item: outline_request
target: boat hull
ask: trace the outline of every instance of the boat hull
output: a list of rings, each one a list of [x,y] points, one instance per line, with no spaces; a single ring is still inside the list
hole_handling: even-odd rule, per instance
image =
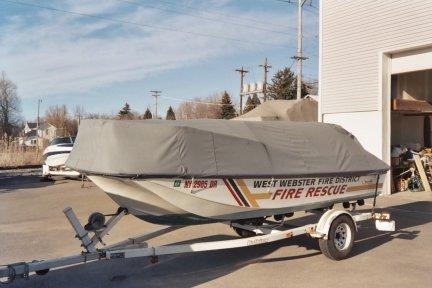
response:
[[[68,145],[61,145],[63,146],[58,145],[48,146],[44,152],[43,155],[45,164],[51,167],[57,167],[64,166],[73,148],[73,147],[72,143]]]
[[[45,160],[45,164],[51,167],[55,167],[64,166],[69,156],[70,152],[63,152],[58,154],[47,156]]]
[[[204,223],[222,221],[231,221],[276,215],[327,207],[338,203],[374,197],[376,188],[378,193],[381,193],[384,176],[370,175],[347,177],[290,178],[240,179],[225,178],[213,179],[179,179],[167,178],[133,179],[114,177],[90,175],[90,179],[110,196],[119,206],[127,208],[130,213],[144,220],[154,223],[180,225]]]

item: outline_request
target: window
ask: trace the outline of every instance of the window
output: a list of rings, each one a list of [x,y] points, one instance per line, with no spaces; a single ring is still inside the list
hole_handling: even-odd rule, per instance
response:
[[[49,145],[67,144],[69,144],[73,143],[73,140],[72,142],[71,137],[63,137],[61,138],[55,138]]]

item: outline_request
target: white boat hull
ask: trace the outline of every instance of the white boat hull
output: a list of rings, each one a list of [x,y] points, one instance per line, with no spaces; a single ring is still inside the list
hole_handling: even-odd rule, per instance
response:
[[[178,224],[187,222],[230,221],[275,215],[326,207],[336,203],[374,197],[376,186],[380,194],[384,178],[383,174],[379,178],[377,185],[377,175],[370,175],[355,177],[286,178],[270,179],[163,179],[130,179],[117,177],[95,176],[89,175],[90,179],[110,196],[119,206],[127,208],[131,214],[150,222],[161,223]]]
[[[68,152],[64,152],[66,153],[52,155],[47,157],[45,160],[45,164],[51,167],[53,167],[64,166],[68,158],[70,153]]]
[[[64,166],[73,148],[73,144],[60,144],[58,145],[54,145],[48,146],[45,150],[43,154],[45,162],[46,165],[52,167],[57,167]]]

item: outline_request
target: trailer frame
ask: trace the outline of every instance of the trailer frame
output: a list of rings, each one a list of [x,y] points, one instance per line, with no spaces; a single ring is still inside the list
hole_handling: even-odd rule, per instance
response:
[[[86,230],[70,207],[66,207],[63,212],[76,233],[75,237],[81,241],[81,245],[84,249],[81,253],[69,256],[39,261],[13,263],[0,267],[0,279],[7,279],[0,283],[10,283],[18,278],[29,279],[30,273],[34,272],[38,275],[45,275],[50,269],[103,260],[143,257],[149,257],[152,264],[158,262],[158,256],[176,254],[228,249],[260,245],[294,237],[301,235],[309,235],[314,238],[323,239],[327,238],[332,222],[341,215],[347,215],[354,223],[370,219],[375,219],[377,229],[385,231],[395,231],[395,222],[390,217],[389,213],[366,212],[360,213],[353,211],[330,209],[323,214],[318,222],[294,228],[287,228],[284,219],[280,222],[265,221],[263,225],[257,226],[234,223],[225,223],[234,227],[254,232],[256,236],[245,238],[187,244],[178,244],[149,247],[146,241],[167,233],[174,231],[185,226],[168,226],[127,239],[111,245],[106,245],[103,241],[103,237],[128,213],[127,209],[119,208],[116,214],[111,214],[109,218],[100,229],[92,231]],[[103,245],[102,249],[95,247],[99,244]],[[89,233],[93,234],[91,238]]]

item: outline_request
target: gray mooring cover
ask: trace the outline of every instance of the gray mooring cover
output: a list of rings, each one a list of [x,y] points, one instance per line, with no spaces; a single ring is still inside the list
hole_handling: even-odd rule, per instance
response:
[[[119,121],[115,120],[84,120],[80,126],[77,138],[66,165],[75,170],[88,173],[124,176],[163,177],[263,177],[337,175],[352,175],[368,173],[382,173],[390,168],[385,163],[366,151],[353,136],[341,127],[332,124],[276,121],[264,122],[233,121],[225,120],[194,120],[176,121],[154,120]]]
[[[302,99],[300,100],[273,100],[264,102],[252,110],[233,119],[233,120],[254,121],[286,121],[309,122],[317,122],[318,114],[318,102],[312,99]]]

